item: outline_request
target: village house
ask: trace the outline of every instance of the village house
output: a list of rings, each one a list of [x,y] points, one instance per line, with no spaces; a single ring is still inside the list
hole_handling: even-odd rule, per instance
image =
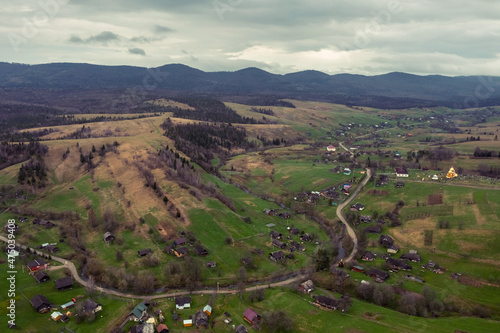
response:
[[[188,255],[188,248],[186,247],[182,247],[174,250],[174,254],[178,257],[182,257],[186,255],[187,253]]]
[[[247,308],[244,313],[243,315],[243,319],[253,326],[255,326],[259,325],[260,322],[262,317],[256,312],[250,308]]]
[[[209,255],[208,254],[208,250],[204,247],[200,245],[197,245],[195,248],[196,251],[198,255],[203,256]]]
[[[364,267],[356,265],[352,267],[352,271],[355,271],[363,273],[364,271]]]
[[[75,303],[74,301],[70,301],[60,306],[60,309],[65,311],[69,309],[74,307]]]
[[[395,254],[399,252],[399,246],[395,244],[392,245],[387,248],[387,252],[393,254]]]
[[[216,267],[216,262],[214,261],[209,261],[206,263],[206,267],[208,268],[212,268]]]
[[[186,244],[186,239],[184,238],[179,238],[173,241],[173,245],[174,247],[177,246],[181,246]]]
[[[142,320],[146,319],[147,315],[147,307],[144,303],[140,302],[131,312],[130,315],[132,319],[133,320],[137,322],[141,320]]]
[[[367,272],[367,275],[375,279],[375,281],[380,283],[383,282],[388,279],[390,275],[386,272],[373,267]]]
[[[48,275],[43,271],[37,271],[39,272],[35,272],[32,274],[35,279],[38,283],[46,282],[46,281],[50,280],[50,276]]]
[[[42,259],[37,259],[32,261],[27,264],[28,269],[33,272],[43,269],[46,269],[50,264],[46,262]]]
[[[103,236],[104,243],[105,242],[111,242],[115,240],[115,236],[110,232],[106,232]]]
[[[164,324],[163,323],[159,325],[156,328],[156,332],[159,333],[169,333],[169,331],[168,327]]]
[[[176,309],[180,310],[189,309],[191,306],[191,297],[189,296],[185,296],[183,297],[179,297],[175,298],[175,301]]]
[[[6,223],[3,228],[5,232],[10,233],[8,232],[17,233],[19,230],[19,226],[16,224]]]
[[[379,175],[379,178],[376,184],[376,186],[383,186],[388,184],[388,175]]]
[[[332,266],[330,271],[333,276],[342,281],[350,277],[350,274],[343,270]]]
[[[30,301],[31,304],[36,311],[40,313],[45,313],[49,311],[51,307],[50,303],[49,302],[45,296],[41,295],[35,295]]]
[[[49,221],[41,219],[34,219],[32,222],[33,224],[42,226],[48,229],[49,229],[55,226],[55,224]]]
[[[404,186],[404,182],[400,181],[399,180],[396,184],[396,188],[403,188]]]
[[[331,152],[335,152],[336,151],[336,147],[332,145],[330,145],[326,147],[327,151]]]
[[[282,239],[283,235],[274,230],[273,229],[270,233],[271,238],[275,240],[277,240]]]
[[[248,331],[242,324],[237,327],[236,328],[235,333],[248,333]]]
[[[208,328],[208,314],[200,310],[193,316],[193,321],[194,325],[198,328]]]
[[[204,312],[209,316],[210,316],[212,312],[212,308],[211,306],[207,304],[203,309],[203,313]]]
[[[386,260],[386,264],[389,269],[402,270],[412,270],[412,266],[404,261],[404,260],[393,258],[389,258]]]
[[[141,257],[148,255],[148,254],[152,253],[152,251],[149,247],[148,249],[143,249],[138,251],[138,255]]]
[[[364,230],[365,233],[380,234],[382,232],[382,228],[381,226],[377,224],[378,225],[373,225],[366,228]]]
[[[337,309],[339,305],[339,301],[335,299],[327,297],[322,295],[318,295],[315,299],[315,304],[320,307],[323,308],[332,310],[336,310]]]
[[[84,301],[82,305],[82,311],[87,314],[94,313],[94,314],[102,310],[102,305],[90,299],[88,299]]]
[[[303,242],[308,242],[312,240],[310,235],[308,233],[304,233],[304,234],[300,236],[300,240],[305,241]]]
[[[372,261],[376,258],[375,257],[373,253],[369,251],[365,251],[361,258],[361,260],[366,261]]]
[[[298,290],[298,291],[302,293],[307,294],[313,291],[314,289],[314,282],[311,280],[307,280],[299,285]]]
[[[394,243],[393,239],[390,236],[386,235],[381,235],[379,241],[379,243],[383,246],[387,248],[393,245]]]
[[[283,260],[285,257],[284,253],[280,250],[281,251],[277,251],[270,253],[270,259],[276,262]]]
[[[293,241],[290,242],[291,250],[294,251],[305,251],[306,249],[303,245],[297,242]]]
[[[361,215],[360,218],[360,222],[363,223],[370,223],[372,219],[371,216],[367,215]]]
[[[301,231],[297,228],[293,228],[289,230],[290,235],[298,235],[300,232]]]
[[[406,254],[402,254],[400,258],[403,260],[405,260],[418,263],[419,262],[421,262],[421,256],[417,254],[413,253],[404,253]]]
[[[54,281],[56,289],[59,291],[62,291],[72,289],[73,283],[72,277],[70,276],[68,276]]]
[[[281,249],[285,249],[286,248],[286,244],[276,239],[273,239],[272,244],[272,245]]]
[[[406,169],[402,167],[399,167],[395,169],[396,173],[396,177],[409,177],[409,175]]]
[[[53,245],[47,245],[45,248],[46,251],[50,253],[55,253],[59,252],[59,248],[57,246]]]
[[[360,203],[356,203],[356,204],[351,205],[350,210],[353,211],[360,211],[364,210],[365,207],[361,204]]]

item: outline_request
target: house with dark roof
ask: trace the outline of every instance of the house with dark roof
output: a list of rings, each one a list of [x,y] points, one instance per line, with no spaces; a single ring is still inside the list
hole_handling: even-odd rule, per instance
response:
[[[401,167],[399,167],[395,169],[396,173],[396,177],[405,177],[405,178],[409,176],[408,172],[405,168]]]
[[[176,297],[175,300],[176,309],[182,310],[185,309],[189,309],[191,306],[191,298],[190,296],[186,296],[182,297]]]
[[[241,324],[242,325],[240,325],[237,327],[236,328],[235,333],[248,333],[248,331],[245,327],[245,326]]]
[[[147,316],[147,306],[143,303],[141,302],[132,310],[130,314],[135,322],[144,319],[142,318]]]
[[[376,184],[376,186],[383,186],[388,184],[388,175],[379,175],[379,178]]]
[[[400,181],[398,181],[395,186],[397,187],[395,188],[400,188],[404,187],[404,182]]]
[[[186,247],[182,247],[174,250],[174,254],[178,257],[182,257],[186,255],[187,253],[188,255],[188,248]]]
[[[394,258],[388,258],[386,261],[386,263],[389,268],[389,269],[404,270],[412,270],[412,266],[403,260]]]
[[[277,239],[273,239],[272,244],[272,245],[281,249],[285,249],[286,248],[286,244],[282,242]]]
[[[365,274],[375,279],[376,282],[382,282],[388,279],[390,275],[386,272],[373,267]]]
[[[70,276],[68,276],[54,281],[56,289],[59,291],[67,290],[72,289],[73,283],[72,277]]]
[[[50,280],[50,276],[43,271],[39,271],[32,274],[35,279],[38,283],[46,282],[46,281]]]
[[[285,257],[284,253],[280,250],[281,251],[277,251],[270,253],[270,259],[276,262],[279,261],[283,260]]]
[[[102,310],[102,305],[90,299],[86,299],[82,304],[82,311],[87,314],[94,313],[96,313]]]
[[[330,271],[333,276],[340,280],[344,280],[350,277],[350,274],[345,271],[334,266],[332,266]]]
[[[370,223],[372,219],[373,218],[369,215],[361,215],[360,218],[360,222],[363,223]]]
[[[106,242],[111,242],[115,240],[115,236],[110,232],[109,231],[107,232],[103,235],[103,240]]]
[[[373,225],[364,229],[364,232],[367,233],[378,234],[382,232],[382,227],[379,225]]]
[[[393,245],[394,244],[394,240],[391,237],[387,235],[381,235],[379,241],[379,243],[383,246],[387,248]]]
[[[304,234],[300,236],[300,240],[305,241],[303,242],[308,242],[312,240],[311,236],[309,235],[311,234],[305,233]]]
[[[35,295],[30,301],[31,304],[36,311],[40,313],[45,313],[49,311],[50,311],[51,306],[49,302],[45,296],[41,295]]]
[[[351,204],[350,209],[352,211],[360,211],[364,210],[365,207],[360,203],[356,203],[352,205]]]
[[[197,245],[195,248],[196,251],[198,255],[203,256],[204,256],[208,255],[208,250],[204,247],[201,245]]]
[[[59,248],[57,246],[53,245],[47,245],[44,249],[50,253],[55,253],[59,252]]]
[[[292,250],[301,251],[305,251],[306,249],[303,245],[297,242],[293,241],[291,241],[290,244]]]
[[[152,253],[152,251],[149,247],[148,249],[143,249],[138,251],[138,255],[141,257],[146,256],[148,254]]]
[[[173,244],[174,246],[178,246],[185,245],[186,243],[186,239],[184,238],[179,238],[175,240],[174,240]]]
[[[339,301],[335,299],[327,297],[322,295],[318,295],[315,299],[315,304],[321,308],[335,310],[337,309],[339,305]]]
[[[260,322],[262,317],[256,312],[250,308],[247,308],[244,313],[243,315],[243,319],[252,325],[258,325]]]
[[[373,253],[369,251],[365,251],[361,258],[361,260],[366,261],[372,261],[376,258],[375,257]]]
[[[293,228],[289,230],[290,235],[298,235],[300,232],[298,228]]]
[[[35,271],[47,268],[49,265],[49,263],[48,263],[42,259],[37,259],[28,263],[27,266],[30,271],[35,272]]]
[[[206,263],[206,267],[211,268],[217,267],[216,266],[216,262],[214,261],[209,261]]]
[[[270,233],[271,238],[275,240],[277,240],[282,239],[283,235],[280,233],[274,230],[273,229]]]
[[[387,248],[387,252],[389,253],[396,254],[399,250],[399,246],[395,244],[392,245]]]
[[[200,310],[193,316],[193,324],[198,328],[208,328],[208,314]]]
[[[400,258],[403,260],[414,262],[419,263],[417,262],[421,262],[421,256],[415,253],[404,253],[406,254],[402,254]]]

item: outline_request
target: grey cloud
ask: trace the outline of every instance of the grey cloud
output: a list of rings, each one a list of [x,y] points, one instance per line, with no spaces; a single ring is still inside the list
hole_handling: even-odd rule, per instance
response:
[[[131,54],[137,55],[146,56],[146,52],[143,49],[134,47],[133,48],[129,48],[128,51]]]
[[[119,41],[120,37],[116,34],[113,33],[109,31],[104,31],[96,35],[91,36],[85,39],[83,39],[80,37],[76,35],[72,35],[69,39],[70,42],[75,43],[87,43],[89,44],[94,43],[98,43],[106,45],[108,43],[114,41]]]
[[[157,34],[164,34],[174,32],[174,30],[170,28],[160,25],[155,25],[153,31]]]

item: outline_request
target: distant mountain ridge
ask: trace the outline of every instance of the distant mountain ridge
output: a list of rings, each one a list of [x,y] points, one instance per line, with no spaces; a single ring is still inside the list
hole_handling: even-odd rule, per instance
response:
[[[232,72],[206,72],[181,64],[170,64],[151,69],[131,66],[109,66],[73,63],[57,63],[34,65],[0,63],[0,89],[78,89],[85,90],[108,89],[123,89],[147,85],[149,90],[156,89],[179,93],[195,93],[212,94],[221,96],[270,94],[286,98],[292,98],[327,101],[347,104],[383,107],[388,103],[387,108],[401,103],[401,107],[440,105],[446,106],[465,107],[500,105],[500,77],[465,76],[451,77],[436,75],[422,76],[397,72],[372,76],[345,74],[330,75],[314,70],[309,70],[282,75],[270,73],[257,68],[247,68]]]

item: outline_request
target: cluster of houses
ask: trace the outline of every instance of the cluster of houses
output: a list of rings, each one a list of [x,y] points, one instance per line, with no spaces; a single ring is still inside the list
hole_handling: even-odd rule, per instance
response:
[[[282,217],[280,218],[287,219],[291,217],[291,216],[289,211],[274,210],[274,209],[265,208],[263,211],[264,214],[271,216]]]
[[[273,261],[277,262],[282,260],[286,258],[289,259],[293,259],[294,257],[292,253],[285,255],[283,250],[287,250],[291,252],[299,251],[302,252],[306,250],[305,246],[302,244],[305,242],[310,242],[312,239],[310,234],[302,232],[297,228],[289,228],[289,236],[286,237],[288,243],[284,242],[283,236],[284,235],[274,230],[270,231],[271,242],[272,246],[278,248],[278,251],[274,251],[270,253],[269,258]],[[301,243],[293,240],[293,236],[298,236]]]
[[[340,299],[336,299],[332,297],[328,297],[323,295],[314,296],[314,300],[313,304],[319,308],[327,310],[340,310],[343,312],[347,312],[350,301],[349,295],[343,295]],[[312,280],[308,280],[301,283],[298,287],[298,291],[303,294],[311,294],[314,290],[315,285]],[[348,278],[349,274],[339,269],[332,268],[335,272],[332,271],[333,274],[339,274],[343,276],[342,278]]]
[[[164,324],[165,318],[163,315],[161,310],[156,310],[155,313],[158,317],[159,325],[157,325],[156,317],[150,313],[149,308],[151,304],[149,300],[145,300],[139,304],[129,313],[129,320],[140,323],[131,327],[129,333],[144,333],[149,332],[168,333],[169,331],[168,327]],[[175,297],[174,301],[176,310],[172,315],[173,322],[182,321],[182,327],[195,327],[199,329],[207,329],[209,325],[209,318],[212,313],[212,307],[208,304],[194,314],[185,319],[179,318],[177,311],[191,309],[191,305],[192,301],[190,296],[182,296],[178,297]],[[155,306],[156,302],[151,305]]]
[[[74,297],[68,302],[62,305],[58,306],[53,304],[43,295],[38,295],[33,296],[30,300],[30,302],[33,308],[39,313],[43,314],[48,312],[53,311],[50,316],[50,319],[56,322],[67,322],[72,314],[73,313],[69,310],[74,307],[77,301]],[[91,299],[86,299],[82,304],[81,310],[83,315],[89,315],[94,314],[102,310],[102,305],[96,302]]]

